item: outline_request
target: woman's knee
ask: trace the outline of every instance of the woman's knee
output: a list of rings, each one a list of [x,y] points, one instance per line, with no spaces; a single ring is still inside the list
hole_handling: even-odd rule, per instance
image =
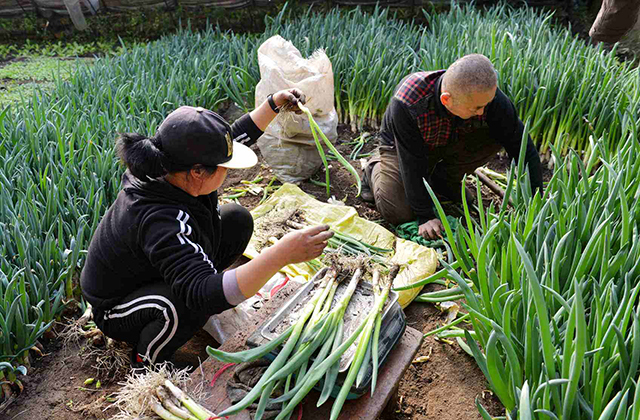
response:
[[[231,225],[237,228],[251,232],[253,232],[253,218],[250,212],[244,207],[234,203],[230,203],[220,206],[220,212],[221,218],[223,225]]]

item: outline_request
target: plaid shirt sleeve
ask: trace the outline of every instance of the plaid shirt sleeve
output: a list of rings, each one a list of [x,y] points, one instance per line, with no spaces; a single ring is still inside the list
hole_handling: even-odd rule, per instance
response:
[[[486,113],[487,119],[493,138],[497,141],[504,147],[510,158],[518,160],[519,156],[522,139],[524,132],[524,126],[522,122],[519,118],[515,107],[509,98],[498,88],[495,98],[489,106]],[[530,179],[533,192],[538,190],[542,193],[543,184],[540,158],[537,150],[529,135],[527,138],[527,143],[525,157],[525,163],[529,168]]]
[[[394,97],[389,106],[391,129],[395,139],[401,175],[409,204],[421,224],[435,217],[432,209],[433,203],[423,183],[423,178],[428,178],[429,167],[431,167],[425,144],[416,121],[402,102]]]

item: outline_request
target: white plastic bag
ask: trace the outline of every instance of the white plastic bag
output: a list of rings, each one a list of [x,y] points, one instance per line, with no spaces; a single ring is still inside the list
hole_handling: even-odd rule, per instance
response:
[[[337,140],[337,130],[338,118],[334,105],[334,82],[331,62],[324,52],[319,50],[307,59],[303,58],[297,48],[290,42],[276,34],[263,43],[258,50],[258,57],[261,79],[256,88],[256,106],[260,105],[270,93],[289,88],[299,88],[307,97],[307,105],[321,129],[330,141]],[[278,179],[282,182],[299,183],[307,179],[317,171],[322,164],[306,116],[292,113],[280,113],[257,142],[263,157],[273,170]]]

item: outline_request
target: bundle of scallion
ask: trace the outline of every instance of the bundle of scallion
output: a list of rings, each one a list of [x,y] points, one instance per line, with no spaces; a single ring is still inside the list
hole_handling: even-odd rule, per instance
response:
[[[393,249],[379,247],[358,239],[348,234],[333,230],[334,236],[329,239],[325,252],[337,252],[352,257],[358,257],[363,256],[383,265],[387,266],[387,258]],[[305,229],[307,225],[289,220],[284,223],[294,229]]]
[[[149,368],[143,373],[134,372],[128,375],[122,387],[117,393],[115,406],[121,411],[112,418],[116,420],[147,417],[154,414],[165,420],[209,420],[217,416],[200,405],[192,398],[185,393],[181,388],[188,383],[188,369],[176,370],[165,364],[157,365],[154,369]]]
[[[151,406],[152,410],[164,420],[208,420],[212,418],[216,418],[215,414],[207,410],[201,406],[192,399],[184,392],[170,381],[166,380],[163,386],[157,386],[155,396],[150,396]]]
[[[315,121],[309,109],[305,106],[299,103],[298,106],[308,117],[311,130],[313,136],[321,158],[325,167],[325,180],[327,196],[330,196],[330,185],[329,168],[326,155],[318,136],[322,139],[327,147],[334,156],[355,178],[357,189],[357,196],[359,196],[361,191],[361,181],[359,175],[350,163],[342,156],[328,139]]]
[[[339,372],[341,356],[359,338],[356,351],[345,379],[332,408],[331,419],[336,419],[354,382],[361,383],[372,359],[373,363],[372,394],[375,389],[378,363],[378,343],[382,314],[393,279],[399,270],[395,266],[382,282],[376,270],[373,275],[375,301],[372,309],[359,324],[349,337],[343,339],[345,312],[362,276],[362,268],[356,269],[345,291],[333,306],[333,300],[338,284],[335,270],[325,268],[315,277],[322,277],[319,288],[301,311],[294,323],[277,338],[262,346],[237,353],[226,353],[207,346],[208,354],[218,360],[228,362],[245,362],[261,358],[284,343],[277,356],[254,387],[243,400],[221,412],[219,416],[232,415],[246,408],[260,397],[254,419],[260,420],[268,404],[283,403],[283,408],[276,420],[289,419],[293,410],[320,380],[325,378],[318,406],[326,402],[333,390]],[[280,388],[284,390],[283,395],[272,399],[271,392]]]

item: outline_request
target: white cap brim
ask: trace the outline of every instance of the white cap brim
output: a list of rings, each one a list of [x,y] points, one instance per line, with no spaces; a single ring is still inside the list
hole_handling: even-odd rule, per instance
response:
[[[233,141],[232,159],[224,163],[218,164],[218,166],[233,169],[239,169],[248,168],[252,167],[257,164],[258,159],[256,154],[248,147],[240,143]]]

